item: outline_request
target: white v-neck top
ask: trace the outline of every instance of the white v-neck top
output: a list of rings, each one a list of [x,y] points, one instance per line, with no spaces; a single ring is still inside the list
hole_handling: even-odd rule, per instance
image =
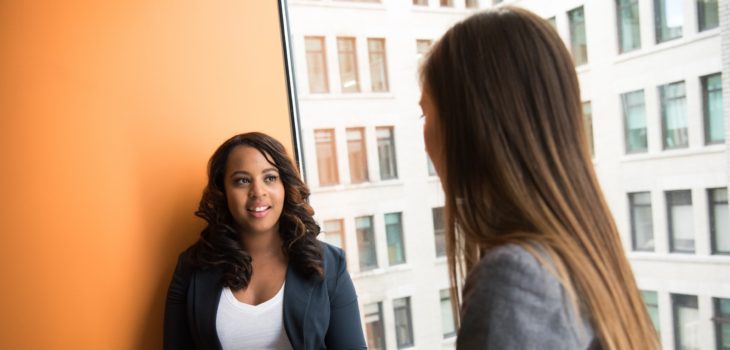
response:
[[[284,284],[276,295],[269,300],[257,305],[252,305],[241,302],[235,298],[230,288],[225,287],[221,295],[216,317],[216,327],[219,340],[224,350],[253,349],[288,350],[292,348],[283,325],[283,300]]]

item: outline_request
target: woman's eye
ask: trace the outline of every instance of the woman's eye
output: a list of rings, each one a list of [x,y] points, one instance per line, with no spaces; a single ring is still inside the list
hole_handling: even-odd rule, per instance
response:
[[[273,175],[269,175],[265,177],[265,181],[268,182],[275,182],[278,178],[278,177]]]
[[[250,183],[250,180],[246,178],[236,178],[238,179],[234,179],[234,184],[238,184],[241,185]]]

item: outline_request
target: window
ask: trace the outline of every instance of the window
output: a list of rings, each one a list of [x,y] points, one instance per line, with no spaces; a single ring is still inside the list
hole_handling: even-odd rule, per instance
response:
[[[582,6],[568,12],[569,23],[570,27],[570,32],[571,50],[573,57],[576,66],[582,65],[588,63],[587,51],[586,28],[583,5]]]
[[[641,153],[647,151],[647,127],[645,111],[644,93],[642,89],[637,91],[625,93],[621,95],[624,119],[625,141],[625,145],[626,153]]]
[[[385,344],[384,327],[382,313],[382,303],[380,302],[365,305],[363,307],[367,341],[367,345],[369,349],[385,350]]]
[[[714,298],[715,310],[714,320],[716,327],[716,348],[719,349],[726,350],[730,349],[730,299]]]
[[[695,243],[693,229],[692,200],[690,190],[679,190],[677,191],[667,191],[666,195],[668,215],[668,222],[670,238],[670,251],[675,252],[680,252],[693,253],[695,249]]]
[[[435,176],[437,175],[433,163],[429,157],[427,155],[427,167],[428,175],[431,176]]]
[[[556,18],[554,15],[553,17],[547,18],[548,23],[553,27],[553,29],[557,30]]]
[[[338,169],[335,142],[335,136],[334,129],[320,129],[315,131],[315,137],[317,161],[319,176],[319,182],[320,186],[334,185],[339,183]]]
[[[434,232],[435,243],[436,249],[436,256],[441,257],[446,255],[445,225],[444,220],[444,207],[438,207],[436,208],[432,208],[432,216]]]
[[[709,206],[710,226],[712,246],[712,253],[730,254],[730,221],[728,209],[728,193],[727,188],[708,189]]]
[[[413,336],[410,303],[410,297],[401,298],[393,300],[393,304],[395,319],[395,327],[397,343],[397,347],[399,348],[409,347],[414,345]]]
[[[454,6],[453,1],[454,0],[440,0],[440,6],[443,7],[452,7]]]
[[[658,297],[657,292],[653,291],[645,291],[641,290],[641,295],[650,317],[652,321],[654,327],[658,335],[660,332],[659,314],[658,301]]]
[[[377,92],[387,92],[389,89],[388,85],[387,68],[386,58],[385,39],[368,39],[368,44],[372,91]]]
[[[661,43],[670,40],[682,37],[683,17],[683,0],[654,0],[655,29],[656,43]]]
[[[703,111],[705,130],[705,142],[709,144],[725,142],[725,132],[723,106],[722,86],[721,73],[701,77],[701,81],[703,97]]]
[[[393,127],[377,127],[376,132],[378,148],[378,152],[380,167],[380,174],[381,180],[396,179],[398,176],[397,171],[394,136]]]
[[[671,298],[673,309],[674,332],[675,342],[675,349],[687,350],[700,348],[699,344],[698,331],[699,319],[698,300],[697,296],[677,294],[672,294]]]
[[[351,182],[352,184],[365,182],[369,180],[368,172],[367,157],[365,141],[365,132],[364,128],[348,128],[346,131],[347,139],[349,163]]]
[[[402,264],[406,262],[405,252],[403,238],[402,217],[402,213],[390,213],[385,215],[386,236],[388,248],[389,265],[395,265]]]
[[[698,21],[699,31],[703,31],[719,27],[719,21],[718,0],[697,0]]]
[[[345,246],[344,225],[342,219],[337,219],[335,220],[328,220],[324,221],[324,231],[322,236],[324,241],[332,245],[345,250]]]
[[[375,240],[373,226],[373,216],[356,217],[356,222],[357,240],[359,256],[359,266],[361,271],[373,269],[378,267]]]
[[[455,322],[453,310],[451,300],[450,289],[441,289],[440,292],[440,300],[442,323],[442,332],[443,338],[448,338],[452,337],[456,335],[455,326]]]
[[[327,72],[324,37],[305,37],[305,45],[309,84],[309,89],[310,93],[327,93],[329,90]]]
[[[337,39],[340,70],[341,90],[346,93],[360,92],[358,69],[357,64],[355,38],[349,37],[338,37]]]
[[[677,82],[660,86],[659,89],[661,105],[663,149],[685,148],[688,147],[688,120],[686,112],[685,82]]]
[[[417,54],[417,58],[419,66],[422,62],[426,54],[429,50],[432,44],[432,40],[422,39],[418,39],[417,41],[416,39]]]
[[[653,234],[653,221],[650,192],[629,193],[631,227],[632,243],[632,249],[635,251],[654,251],[655,245]]]
[[[428,0],[413,0],[413,5],[422,6],[428,6]]]
[[[471,9],[477,9],[478,7],[478,0],[466,0],[466,5],[465,3],[466,8]]]
[[[582,106],[582,110],[584,119],[584,124],[585,134],[587,138],[590,151],[591,155],[594,156],[594,148],[593,129],[592,112],[591,101],[586,101],[588,102],[583,102]]]
[[[616,6],[617,8],[618,32],[619,40],[619,48],[620,54],[641,48],[639,11],[638,0],[617,0]]]

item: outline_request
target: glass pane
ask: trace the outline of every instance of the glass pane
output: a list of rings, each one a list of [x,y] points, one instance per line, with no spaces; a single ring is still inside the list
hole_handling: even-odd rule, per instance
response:
[[[641,47],[640,26],[638,0],[617,0],[617,8],[620,52],[622,53],[634,50]]]
[[[679,82],[660,86],[660,92],[663,134],[663,144],[665,149],[680,148],[686,148],[688,145],[688,133],[687,135],[688,122],[685,97],[685,86],[684,82]]]
[[[706,143],[724,143],[725,139],[725,133],[722,88],[722,83],[721,76],[719,73],[708,76],[702,78],[703,98],[703,108],[705,127],[705,138]]]
[[[368,173],[367,156],[365,141],[364,128],[348,128],[347,131],[348,156],[350,169],[351,183],[360,183],[368,181],[369,177]]]
[[[320,186],[333,185],[339,183],[338,171],[337,168],[337,157],[335,147],[335,141],[334,130],[330,129],[326,129],[322,130],[315,130],[315,136],[319,182]]]
[[[343,227],[342,220],[328,220],[324,222],[324,230],[323,240],[328,243],[334,246],[344,249],[344,231]]]
[[[726,188],[721,188],[719,189],[711,189],[708,191],[710,199],[710,226],[713,243],[713,252],[718,253],[730,253],[730,215],[728,207],[727,190]]]
[[[369,349],[385,349],[384,325],[383,323],[381,302],[376,303],[366,304],[363,308],[364,319],[366,325],[365,329],[367,345]]]
[[[699,321],[698,301],[696,296],[672,294],[672,299],[674,315],[675,344],[677,349],[683,349],[692,350],[699,349],[698,327]]]
[[[393,127],[377,127],[376,132],[377,138],[381,180],[393,179],[397,178],[397,171],[394,140],[393,135]]]
[[[442,333],[444,338],[448,338],[455,335],[455,323],[453,311],[451,301],[451,297],[448,289],[444,289],[440,291],[440,303],[441,307],[442,327]]]
[[[571,51],[576,65],[586,64],[588,62],[587,53],[587,46],[584,11],[582,6],[569,12],[568,13],[570,28],[570,33]]]
[[[694,237],[692,208],[691,195],[691,191],[686,190],[680,191],[671,191],[667,192],[667,199],[669,222],[669,226],[671,241],[671,250],[678,252],[694,252],[694,246],[695,242]]]
[[[356,224],[359,259],[359,265],[361,270],[370,270],[378,267],[375,240],[371,216],[361,217],[356,218]]]
[[[699,29],[701,31],[717,28],[719,25],[719,21],[718,0],[697,0],[698,19]]]
[[[398,348],[408,347],[414,345],[413,341],[411,321],[410,302],[410,296],[405,298],[395,299],[393,302],[394,309],[395,327],[397,343]]]
[[[391,213],[385,215],[386,236],[388,247],[389,265],[395,265],[405,263],[405,253],[403,239],[401,217],[401,213]]]
[[[655,0],[655,4],[654,9],[655,13],[656,37],[656,42],[659,43],[669,40],[681,37],[682,35],[683,17],[683,0]]]
[[[324,45],[324,38],[320,37],[306,37],[305,40],[309,85],[310,93],[324,93],[328,92],[327,69]]]
[[[629,153],[647,152],[647,132],[643,90],[621,94],[622,100],[626,138],[626,152]]]
[[[375,92],[384,92],[388,91],[388,83],[387,70],[385,46],[385,39],[368,39],[369,60],[371,76],[371,89]]]
[[[632,233],[633,249],[639,251],[654,251],[653,222],[650,193],[646,192],[629,194],[629,198],[631,210]]]
[[[436,249],[436,256],[438,257],[446,255],[445,229],[444,214],[444,207],[432,208],[432,215],[434,234],[435,243]]]
[[[341,88],[342,92],[350,93],[360,91],[359,82],[356,53],[355,42],[355,38],[343,38],[341,37],[337,39],[340,70]]]

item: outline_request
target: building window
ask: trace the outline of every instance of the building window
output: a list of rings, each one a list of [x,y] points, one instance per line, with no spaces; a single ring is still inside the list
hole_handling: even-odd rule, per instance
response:
[[[718,0],[697,0],[698,21],[699,31],[703,31],[719,27],[719,21]]]
[[[450,289],[441,289],[440,292],[440,300],[442,323],[442,332],[443,338],[448,338],[452,337],[456,335],[455,326],[455,320],[451,300]]]
[[[414,346],[413,335],[413,331],[410,306],[410,297],[404,297],[406,298],[394,299],[393,304],[395,319],[395,326],[397,345],[399,349]]]
[[[387,68],[386,58],[385,39],[368,39],[368,44],[372,91],[377,92],[387,92],[389,89],[388,85]]]
[[[730,221],[728,209],[728,193],[727,188],[708,189],[710,224],[712,247],[713,254],[730,254]]]
[[[593,129],[592,110],[591,101],[586,101],[588,102],[583,102],[582,106],[582,110],[584,119],[584,128],[585,134],[587,138],[590,152],[592,157],[594,154],[594,144]]]
[[[667,191],[666,195],[669,231],[670,237],[670,251],[675,252],[679,252],[694,253],[695,245],[693,226],[691,190],[678,190],[676,191]]]
[[[698,300],[697,296],[677,294],[672,294],[671,298],[673,310],[674,332],[675,342],[675,349],[700,349],[698,333],[700,320],[699,319]]]
[[[469,9],[476,9],[479,7],[478,2],[478,0],[466,0],[465,6]]]
[[[454,0],[440,0],[440,6],[443,7],[452,7],[454,6],[453,1]]]
[[[730,299],[714,298],[715,312],[714,320],[716,327],[716,348],[724,350],[730,349]]]
[[[360,90],[358,69],[357,64],[355,38],[351,37],[338,37],[337,40],[340,72],[341,88],[342,92],[348,93],[359,92]]]
[[[642,298],[657,334],[659,335],[660,331],[659,315],[658,296],[657,292],[653,291],[646,291],[642,290],[641,293]]]
[[[349,164],[351,183],[361,183],[369,180],[368,172],[367,157],[365,141],[365,132],[364,128],[349,128],[346,130],[347,140]]]
[[[345,250],[345,244],[344,225],[342,219],[336,219],[334,220],[328,220],[324,221],[324,231],[322,236],[324,241],[334,246]]]
[[[688,120],[686,110],[685,82],[677,82],[660,86],[659,91],[661,105],[663,149],[685,148],[688,147]]]
[[[308,70],[309,88],[310,93],[325,93],[329,92],[324,37],[305,37],[305,45],[307,65]]]
[[[413,5],[420,6],[428,6],[428,0],[413,0]]]
[[[382,303],[380,302],[365,305],[363,307],[367,341],[367,345],[369,349],[385,350],[385,346],[384,325],[382,313]]]
[[[683,17],[683,0],[654,0],[655,29],[656,43],[661,43],[670,40],[682,37]]]
[[[403,236],[402,217],[402,213],[390,213],[385,215],[386,237],[388,247],[389,265],[395,265],[402,264],[406,262],[405,252]]]
[[[638,49],[641,47],[639,10],[638,0],[617,0],[616,4],[617,10],[619,45],[620,54]]]
[[[547,18],[548,23],[557,31],[557,27],[556,18],[554,15],[553,17]]]
[[[427,167],[428,175],[431,176],[435,176],[437,175],[433,163],[430,158],[430,157],[427,156]]]
[[[633,251],[654,251],[655,245],[653,234],[653,220],[650,192],[629,193],[632,245]]]
[[[377,258],[376,247],[373,226],[373,216],[365,216],[363,217],[357,217],[356,222],[357,240],[359,256],[359,266],[361,271],[370,270],[378,267]]]
[[[317,161],[319,176],[319,182],[320,186],[334,185],[339,183],[339,179],[335,141],[335,136],[334,129],[320,129],[315,131],[315,137]]]
[[[438,207],[436,208],[432,208],[432,215],[434,234],[435,243],[436,251],[436,256],[441,257],[446,255],[445,225],[444,218],[444,207]]]
[[[571,52],[576,66],[582,65],[588,63],[587,51],[586,26],[583,6],[582,6],[568,12],[570,31]]]
[[[624,117],[625,143],[626,153],[638,153],[647,152],[647,125],[645,111],[644,90],[625,93],[621,95],[622,105]]]
[[[705,76],[701,78],[703,97],[703,112],[705,128],[705,142],[709,144],[725,142],[725,132],[723,106],[722,85],[721,73],[717,73],[711,75]]]
[[[398,177],[397,170],[394,135],[393,127],[376,127],[376,133],[377,139],[380,170],[380,176],[381,180],[395,179]]]
[[[432,40],[422,39],[418,39],[417,41],[416,39],[417,55],[417,60],[419,65],[419,67],[422,62],[425,56],[428,52],[429,51],[432,44]]]

